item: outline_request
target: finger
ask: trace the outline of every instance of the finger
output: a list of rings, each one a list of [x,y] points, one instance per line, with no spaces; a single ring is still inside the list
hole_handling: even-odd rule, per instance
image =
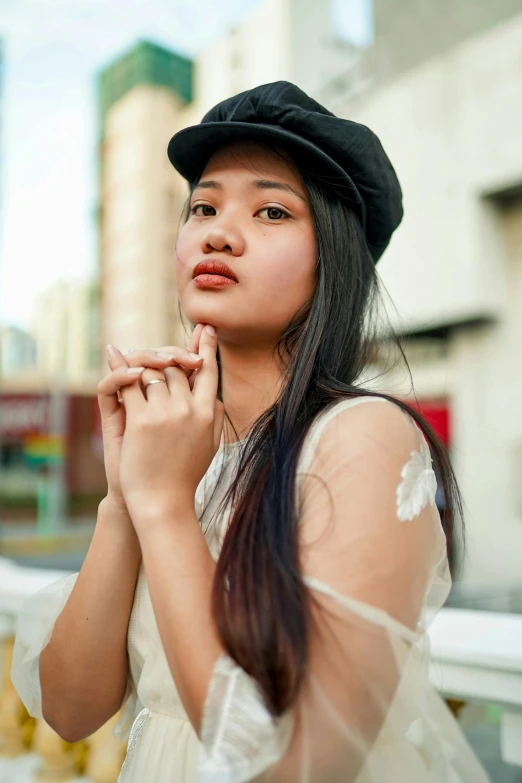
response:
[[[204,323],[198,323],[194,329],[185,350],[179,346],[167,345],[152,349],[157,353],[170,354],[177,351],[195,352],[196,356],[201,332],[204,326]],[[132,355],[136,356],[141,353],[146,353],[147,349],[141,349],[131,348],[124,354],[127,359]]]
[[[218,342],[216,334],[211,335],[206,328],[202,330],[199,346],[199,352],[204,360],[202,367],[198,371],[194,380],[193,393],[203,404],[210,400],[214,401],[217,395],[218,381],[218,370],[216,354]]]
[[[130,368],[121,366],[108,374],[99,382],[97,389],[98,399],[100,409],[102,416],[109,416],[117,412],[119,408],[117,396],[118,391],[124,387],[137,382],[145,368],[143,367],[136,367]]]
[[[127,410],[131,406],[137,406],[140,401],[145,403],[145,399],[139,384],[131,384],[120,389],[119,392]],[[109,365],[113,369],[120,367],[128,367],[127,361],[120,350],[113,345],[109,345],[107,349]],[[115,404],[118,404],[117,396],[115,394]]]
[[[198,352],[199,350],[199,344],[201,336],[201,333],[204,327],[204,323],[198,323],[195,328],[192,337],[193,341],[191,345],[189,342],[190,350]],[[189,383],[190,391],[192,392],[194,384],[195,379],[200,368],[195,368],[193,372],[187,375]]]
[[[198,323],[195,327],[187,346],[188,350],[199,354],[199,345],[201,334],[205,323]]]
[[[167,383],[167,389],[170,395],[171,396],[175,396],[179,399],[180,395],[188,392],[190,388],[188,385],[188,379],[180,372],[181,368],[177,366],[173,366],[165,369],[164,373]]]
[[[161,401],[164,403],[169,396],[169,390],[167,384],[167,380],[163,371],[154,370],[147,368],[142,375],[142,384],[144,388],[145,398],[149,401]],[[162,381],[159,383],[149,383],[152,381]],[[178,371],[181,371],[181,368],[177,367]]]
[[[194,328],[186,347],[186,351],[197,352],[201,331],[204,325],[203,323],[198,323]],[[180,348],[179,346],[167,345],[152,349],[157,352],[168,353]],[[126,358],[132,354],[141,353],[145,352],[146,349],[129,348],[124,354]]]
[[[107,344],[107,351],[109,369],[114,370],[120,367],[127,368],[128,364],[120,351],[110,344]],[[110,403],[106,401],[104,402],[106,414],[110,415],[118,410],[118,406],[122,403],[121,391],[117,391],[113,399]],[[103,412],[100,405],[100,411]]]
[[[202,358],[186,349],[176,346],[165,346],[157,349],[134,351],[124,357],[130,366],[144,366],[163,370],[165,367],[174,363],[179,364],[184,368],[186,374],[192,373],[195,368],[201,366],[202,362]]]
[[[111,370],[114,370],[119,367],[129,367],[128,363],[126,359],[123,355],[121,351],[114,346],[108,343],[107,347],[107,351],[108,363]]]

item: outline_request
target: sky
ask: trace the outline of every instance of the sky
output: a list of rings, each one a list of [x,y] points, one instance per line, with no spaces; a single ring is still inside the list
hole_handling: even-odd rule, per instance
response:
[[[138,38],[146,38],[191,57],[249,13],[261,0],[62,0],[0,0],[0,34],[4,51],[3,78],[0,99],[0,323],[30,328],[35,295],[58,278],[94,279],[97,262],[94,211],[96,203],[96,149],[95,72],[132,46]],[[331,0],[332,12],[341,32],[347,25],[356,36],[358,29],[364,39],[366,0]]]

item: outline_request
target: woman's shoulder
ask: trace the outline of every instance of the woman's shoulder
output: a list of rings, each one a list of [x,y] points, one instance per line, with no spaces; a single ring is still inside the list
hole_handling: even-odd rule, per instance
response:
[[[314,425],[323,421],[325,425],[329,420],[348,408],[355,407],[362,404],[383,403],[394,408],[399,408],[401,407],[386,397],[378,395],[362,394],[356,397],[344,397],[333,402],[326,406],[316,417],[314,421]]]
[[[390,398],[369,395],[337,401],[329,406],[316,417],[303,445],[297,471],[297,487],[310,472],[324,481],[345,471],[356,472],[361,468],[361,480],[370,472],[379,473],[396,481],[395,489],[397,518],[401,521],[414,519],[427,504],[434,506],[437,484],[430,449],[423,432],[411,414]],[[358,406],[358,411],[351,414],[344,411]]]
[[[366,441],[370,440],[392,446],[394,451],[400,450],[400,444],[404,446],[403,450],[408,457],[417,452],[423,463],[431,463],[429,448],[422,432],[412,416],[398,404],[391,399],[377,395],[361,395],[357,397],[343,398],[332,402],[316,415],[307,433],[300,453],[297,471],[298,483],[310,470],[314,456],[321,453],[324,457],[331,447],[337,454],[340,447],[344,451],[344,446],[356,446],[353,441],[359,436]],[[352,414],[347,411],[357,407],[357,411]]]
[[[397,404],[385,397],[376,395],[361,395],[357,397],[349,397],[340,399],[333,402],[328,405],[316,415],[308,432],[303,445],[302,453],[312,453],[317,445],[326,426],[335,418],[339,417],[345,410],[362,405],[367,405],[378,404],[387,406],[388,409],[395,410],[413,421],[403,409]]]

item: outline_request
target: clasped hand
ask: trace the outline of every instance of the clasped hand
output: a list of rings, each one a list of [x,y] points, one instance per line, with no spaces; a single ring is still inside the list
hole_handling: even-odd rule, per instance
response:
[[[196,374],[191,373],[190,382],[185,369],[177,364],[165,367],[162,372],[146,368],[135,376],[135,380],[119,387],[125,414],[125,425],[122,439],[119,466],[119,484],[122,497],[138,534],[156,523],[172,523],[181,508],[194,508],[194,495],[219,447],[224,417],[223,403],[217,399],[218,369],[216,357],[217,336],[198,326],[199,342],[197,350],[203,361]],[[146,386],[147,381],[161,377],[167,381]],[[118,351],[120,362],[111,361],[121,366],[112,373],[121,371],[122,354]],[[191,347],[196,350],[194,342]]]

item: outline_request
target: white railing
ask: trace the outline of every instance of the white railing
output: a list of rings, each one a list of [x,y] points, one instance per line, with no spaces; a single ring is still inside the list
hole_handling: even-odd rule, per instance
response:
[[[522,615],[452,608],[443,608],[435,617],[429,631],[431,647],[431,659],[430,674],[432,683],[445,697],[471,701],[495,703],[501,707],[501,753],[504,762],[522,767]]]
[[[433,684],[445,698],[473,702],[493,703],[501,707],[501,741],[502,757],[505,762],[522,767],[522,615],[451,608],[443,608],[433,619],[429,627],[431,650],[430,678]],[[0,643],[4,639],[4,657],[12,642],[18,614],[23,601],[38,590],[69,572],[22,567],[0,557]],[[8,686],[5,681],[6,669],[4,664],[4,682],[0,689],[0,720]]]

